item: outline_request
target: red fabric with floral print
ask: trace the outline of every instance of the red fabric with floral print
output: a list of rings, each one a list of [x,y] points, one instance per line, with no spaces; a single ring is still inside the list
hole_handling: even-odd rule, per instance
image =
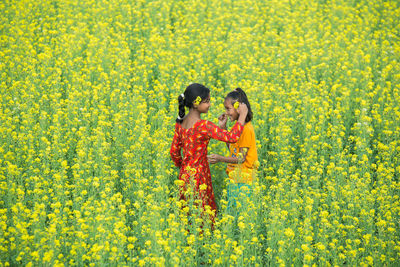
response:
[[[230,132],[220,128],[211,122],[204,120],[198,120],[193,126],[192,128],[186,129],[182,127],[180,123],[176,123],[174,136],[170,151],[171,157],[176,166],[180,168],[179,179],[184,181],[184,184],[181,189],[186,188],[186,186],[189,182],[189,177],[193,177],[195,182],[196,190],[199,193],[203,203],[203,208],[208,204],[214,212],[216,209],[216,205],[213,190],[209,165],[207,159],[207,147],[210,139],[213,138],[224,142],[231,143],[237,142],[243,130],[243,126],[239,123],[236,123]],[[207,187],[205,190],[199,190],[199,186],[206,183]]]

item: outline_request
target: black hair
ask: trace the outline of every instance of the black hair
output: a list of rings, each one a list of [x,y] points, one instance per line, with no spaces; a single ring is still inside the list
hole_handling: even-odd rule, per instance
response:
[[[246,94],[241,88],[236,88],[236,89],[229,93],[228,94],[225,98],[225,100],[228,99],[228,98],[233,100],[232,103],[232,104],[238,101],[240,103],[245,103],[248,109],[248,113],[246,117],[245,122],[248,122],[252,120],[253,116],[252,110]]]
[[[184,93],[178,97],[179,109],[178,117],[175,122],[182,123],[183,119],[185,115],[185,107],[188,107],[189,109],[193,107],[193,102],[197,99],[195,98],[200,97],[202,101],[206,99],[210,94],[210,89],[201,84],[196,83],[192,83],[194,84],[191,84],[186,88]]]

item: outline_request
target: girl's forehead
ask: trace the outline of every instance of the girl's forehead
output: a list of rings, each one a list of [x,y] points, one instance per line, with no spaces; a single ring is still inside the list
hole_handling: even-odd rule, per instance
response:
[[[230,98],[226,98],[224,101],[224,105],[228,106],[232,106],[232,101],[234,100]]]

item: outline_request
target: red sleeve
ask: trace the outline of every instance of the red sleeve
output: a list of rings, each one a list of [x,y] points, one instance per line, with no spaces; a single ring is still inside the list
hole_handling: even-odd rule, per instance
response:
[[[182,143],[179,132],[178,128],[178,124],[176,124],[175,127],[175,132],[171,146],[170,151],[171,158],[176,166],[179,167],[181,167],[182,162],[182,158],[181,153]]]
[[[220,128],[213,123],[208,121],[206,123],[207,135],[211,138],[228,143],[234,143],[238,141],[244,127],[241,124],[237,122],[230,131],[225,130]]]

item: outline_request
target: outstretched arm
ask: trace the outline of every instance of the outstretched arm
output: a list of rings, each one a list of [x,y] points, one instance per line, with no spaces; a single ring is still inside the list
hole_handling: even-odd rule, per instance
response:
[[[226,123],[227,125],[228,115],[227,117],[226,113],[224,113],[218,117],[218,126],[222,129],[227,130],[227,128]],[[228,149],[229,151],[229,143],[225,143]]]
[[[206,129],[206,134],[211,138],[228,143],[234,143],[238,141],[241,134],[243,130],[243,125],[239,124],[241,123],[236,123],[233,128],[229,131],[220,128],[213,123],[208,121],[207,120],[205,131]]]
[[[211,122],[207,122],[206,127],[207,135],[212,138],[215,139],[228,143],[232,143],[237,142],[239,138],[245,124],[245,120],[248,112],[248,109],[246,104],[240,103],[238,108],[237,110],[239,114],[239,117],[237,122],[231,130],[232,131],[229,131],[222,129]],[[220,121],[222,120],[221,115],[219,119]]]

